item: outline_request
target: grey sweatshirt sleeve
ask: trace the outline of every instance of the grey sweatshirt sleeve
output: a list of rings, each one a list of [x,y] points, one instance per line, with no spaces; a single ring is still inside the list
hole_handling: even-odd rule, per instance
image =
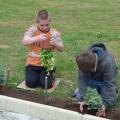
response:
[[[78,74],[78,83],[79,87],[78,85],[79,91],[79,96],[78,100],[81,101],[85,100],[84,99],[85,93],[86,95],[86,91],[88,84],[88,80],[89,82],[87,74],[85,74],[79,71]]]
[[[105,83],[104,87],[104,91],[102,97],[103,103],[106,107],[111,106],[115,103],[116,99],[116,88],[117,90],[116,85],[116,66],[114,61],[109,61],[104,67],[104,72],[103,79]]]

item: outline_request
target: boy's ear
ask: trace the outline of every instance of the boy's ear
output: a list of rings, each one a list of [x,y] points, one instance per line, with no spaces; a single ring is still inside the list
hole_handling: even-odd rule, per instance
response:
[[[36,22],[39,23],[39,22],[38,18]]]
[[[49,18],[49,22],[51,22],[51,18]]]

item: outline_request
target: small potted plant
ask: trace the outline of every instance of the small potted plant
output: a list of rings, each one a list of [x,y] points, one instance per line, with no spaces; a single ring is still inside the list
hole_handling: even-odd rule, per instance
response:
[[[88,87],[88,90],[87,88],[86,94],[84,98],[85,101],[87,106],[88,106],[87,109],[88,111],[97,112],[100,107],[101,107],[103,102],[101,98],[101,97],[96,89],[91,89],[93,88]]]
[[[4,65],[0,65],[0,91],[1,93],[4,89],[6,84],[8,74],[7,70],[6,70]]]

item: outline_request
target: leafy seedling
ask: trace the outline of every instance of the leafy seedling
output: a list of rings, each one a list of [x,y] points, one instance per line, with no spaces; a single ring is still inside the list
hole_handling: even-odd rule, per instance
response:
[[[43,49],[41,53],[40,52],[41,61],[42,65],[47,68],[47,69],[48,75],[50,71],[54,69],[55,65],[55,61],[54,52],[50,49]]]
[[[101,97],[96,89],[93,89],[89,87],[88,88],[86,92],[86,96],[84,98],[85,101],[88,106],[88,109],[99,109],[102,105],[103,101],[102,101]]]

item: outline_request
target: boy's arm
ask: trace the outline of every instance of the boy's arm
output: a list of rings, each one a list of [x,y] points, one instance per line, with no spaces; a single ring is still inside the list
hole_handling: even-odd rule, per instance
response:
[[[116,98],[116,88],[117,90],[116,85],[116,67],[114,63],[107,63],[105,66],[104,70],[104,74],[103,79],[105,83],[104,90],[103,88],[103,93],[102,97],[103,103],[105,106],[106,107],[112,106],[115,102]]]
[[[84,101],[84,97],[86,93],[87,88],[89,83],[88,75],[83,73],[79,71],[78,76],[78,84],[79,92],[79,96],[78,100],[81,102],[82,101]]]
[[[59,37],[55,38],[52,38],[50,42],[51,45],[54,45],[57,50],[61,52],[64,50],[64,46],[61,38]]]
[[[83,73],[79,71],[78,76],[78,82],[79,94],[79,99],[77,95],[77,98],[79,102],[80,106],[79,108],[82,113],[83,109],[83,106],[86,104],[84,100],[84,96],[85,96],[88,85],[89,82],[88,75]]]
[[[39,36],[34,36],[35,30],[36,32],[36,27],[32,26],[34,27],[31,27],[25,32],[22,42],[24,45],[29,45],[37,41],[43,41],[47,39],[47,36],[45,34],[37,35]]]
[[[38,37],[34,36],[36,37],[31,37],[26,35],[26,37],[25,35],[22,41],[23,44],[25,45],[29,45],[37,41],[38,41]]]
[[[104,72],[103,79],[105,83],[103,87],[103,91],[102,91],[103,93],[101,95],[103,101],[103,105],[99,108],[97,114],[95,115],[100,116],[105,116],[106,107],[107,108],[113,105],[114,105],[114,104],[116,100],[116,83],[115,85],[116,77],[116,69],[115,62],[111,63],[112,62],[108,62],[108,63],[104,65]]]
[[[54,46],[55,46],[55,48],[59,51],[63,51],[64,50],[64,46],[63,42],[61,38],[61,34],[56,30],[55,29],[51,29],[52,38],[51,39],[49,43],[50,44]]]
[[[47,38],[48,37],[44,34],[42,34],[37,36],[31,37],[27,35],[25,37],[24,35],[23,42],[24,45],[29,45],[37,41],[42,42],[40,41],[45,41]]]

